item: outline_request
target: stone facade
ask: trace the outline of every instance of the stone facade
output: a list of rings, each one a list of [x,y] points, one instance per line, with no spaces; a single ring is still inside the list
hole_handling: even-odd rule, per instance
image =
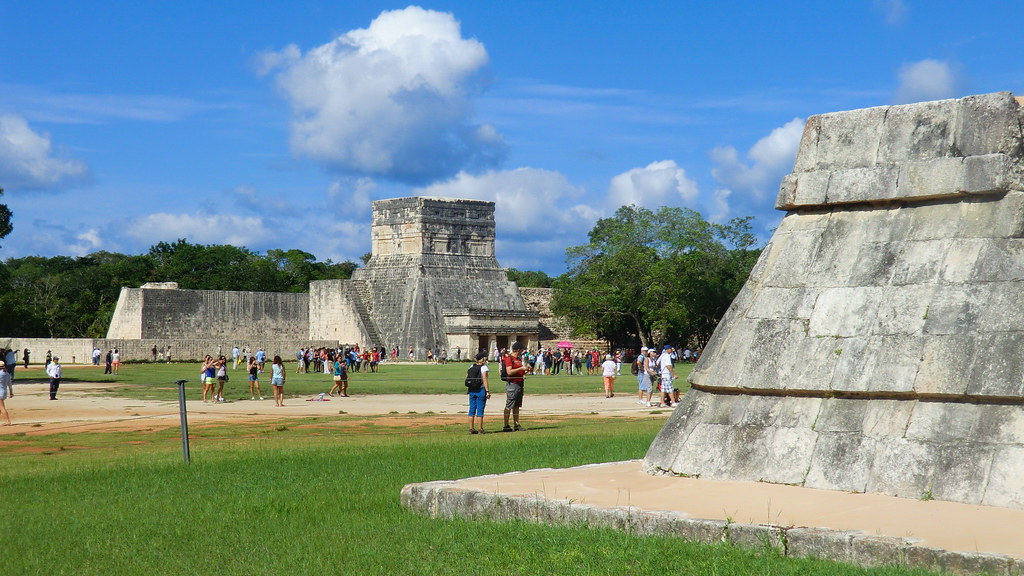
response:
[[[813,116],[807,122],[793,173],[783,180],[776,207],[788,212],[691,373],[692,388],[649,449],[644,463],[649,472],[784,483],[811,487],[1024,508],[1019,479],[1024,472],[1024,306],[1024,116],[1020,102],[1009,93]]]
[[[172,283],[123,289],[107,337],[118,341],[185,339],[222,342],[241,341],[325,342],[401,349],[403,358],[410,347],[417,358],[423,358],[428,348],[460,349],[463,359],[482,349],[507,346],[517,340],[529,346],[538,344],[538,313],[527,307],[516,284],[510,281],[494,256],[495,230],[494,203],[470,200],[417,197],[377,201],[373,203],[372,255],[365,268],[358,269],[351,280],[330,280],[311,282],[309,294],[293,294],[182,290]]]

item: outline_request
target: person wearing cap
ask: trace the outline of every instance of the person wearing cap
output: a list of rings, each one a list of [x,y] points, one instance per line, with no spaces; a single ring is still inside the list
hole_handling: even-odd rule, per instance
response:
[[[671,406],[673,402],[679,403],[679,392],[674,388],[673,383],[677,376],[673,366],[674,347],[670,345],[665,345],[662,355],[658,358],[658,365],[661,371],[661,387],[663,400],[663,404],[667,406]]]
[[[606,398],[610,398],[614,397],[614,383],[616,376],[616,371],[617,365],[612,354],[607,354],[604,361],[601,366]]]
[[[5,368],[5,362],[0,361],[0,416],[3,420],[2,425],[8,426],[12,424],[4,402],[9,396],[9,391],[11,387],[12,378]]]
[[[62,376],[62,368],[59,362],[59,357],[53,356],[51,362],[45,367],[50,380],[50,385],[49,390],[50,400],[57,400],[56,396]]]
[[[650,358],[651,350],[646,347],[642,347],[640,353],[636,359],[638,379],[638,404],[649,406],[651,402],[651,398],[653,393],[652,376],[656,374],[652,367]]]
[[[523,403],[524,387],[526,368],[520,358],[524,348],[518,341],[512,344],[510,353],[505,354],[501,359],[506,375],[506,405],[504,411],[504,423],[503,432],[521,431],[525,429],[520,425],[520,409]],[[510,415],[514,426],[510,425]]]
[[[470,434],[480,434],[485,433],[483,426],[484,411],[487,400],[491,397],[488,377],[489,369],[487,365],[488,359],[488,352],[479,352],[475,357],[475,363],[467,370],[466,382],[469,398],[469,409],[468,413],[470,430]],[[477,419],[479,419],[479,428],[477,428]]]

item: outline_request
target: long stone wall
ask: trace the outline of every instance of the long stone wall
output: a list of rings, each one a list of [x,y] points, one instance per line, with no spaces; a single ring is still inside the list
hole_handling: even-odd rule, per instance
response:
[[[247,348],[253,353],[261,346],[270,358],[279,353],[285,361],[293,361],[298,347],[330,347],[339,345],[339,341],[318,339],[268,340],[220,339],[216,340],[188,339],[62,339],[0,337],[0,347],[20,350],[30,348],[32,364],[43,364],[47,350],[60,359],[62,364],[86,364],[91,362],[91,354],[94,347],[98,347],[105,355],[108,350],[118,349],[123,361],[150,361],[152,357],[152,347],[157,346],[159,360],[163,361],[163,354],[169,345],[171,349],[172,362],[199,361],[208,354],[216,356],[219,352],[230,359],[232,347]],[[18,358],[20,364],[21,356],[19,351]]]
[[[1024,142],[1021,107],[1010,93],[1000,93],[953,100],[827,114],[808,119],[793,175],[783,180],[777,206],[788,211],[743,288],[718,327],[691,376],[692,388],[649,449],[644,465],[652,472],[786,483],[813,487],[1024,508],[1020,479],[1024,472],[1024,289]]]

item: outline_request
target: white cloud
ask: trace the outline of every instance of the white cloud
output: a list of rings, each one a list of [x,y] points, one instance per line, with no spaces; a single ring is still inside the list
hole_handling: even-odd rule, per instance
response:
[[[462,198],[495,201],[495,216],[499,235],[510,234],[518,236],[529,234],[545,237],[557,237],[589,229],[604,212],[613,212],[617,205],[609,210],[601,210],[580,202],[585,193],[584,189],[571,185],[563,174],[546,170],[530,168],[521,168],[507,171],[492,171],[479,175],[473,175],[462,172],[451,180],[415,190],[416,195]]]
[[[687,177],[685,171],[672,160],[664,160],[652,163],[643,168],[635,168],[612,178],[608,194],[609,202],[616,206],[633,204],[650,208],[670,204],[675,204],[677,200],[688,202],[696,198],[698,191],[696,183]]]
[[[202,244],[225,244],[249,247],[268,244],[275,239],[275,235],[261,217],[245,217],[233,215],[205,214],[180,214],[157,213],[147,215],[125,224],[124,234],[151,246],[161,241],[173,241],[179,238],[185,238],[191,242]]]
[[[803,130],[804,121],[798,117],[775,129],[767,136],[761,139],[748,151],[747,156],[752,162],[748,163],[740,159],[738,151],[734,147],[728,146],[714,148],[710,153],[711,160],[718,165],[712,169],[712,174],[719,186],[733,190],[747,193],[758,199],[764,199],[769,191],[774,194],[782,177],[792,170],[793,165]]]
[[[83,256],[95,252],[104,245],[99,232],[96,228],[91,228],[86,231],[75,235],[77,242],[68,246],[70,253],[76,256]]]
[[[371,196],[379,189],[379,185],[374,179],[364,177],[355,179],[343,179],[337,180],[331,184],[328,190],[329,201],[334,204],[340,204],[344,208],[343,213],[368,214],[370,210],[372,201]]]
[[[90,176],[88,167],[85,162],[76,159],[61,157],[60,151],[55,151],[48,134],[39,134],[32,130],[23,117],[14,115],[0,115],[0,186],[11,188],[22,188],[35,189],[58,188],[74,183],[88,180]]]
[[[422,183],[454,175],[461,170],[477,170],[499,165],[506,149],[502,136],[491,126],[471,124],[470,96],[482,87],[482,74],[489,60],[484,46],[476,40],[462,38],[459,24],[452,15],[411,6],[402,10],[382,12],[367,28],[350,31],[304,54],[292,45],[277,53],[264,54],[259,63],[263,70],[276,70],[277,85],[292,106],[291,143],[293,151],[344,173],[385,177],[403,182]]]
[[[926,59],[918,62],[903,65],[898,74],[900,82],[894,96],[894,103],[901,104],[949,98],[955,96],[959,80],[951,65],[947,62],[931,59]]]
[[[909,10],[906,4],[903,0],[874,0],[874,5],[875,9],[882,13],[885,19],[886,24],[890,26],[898,26],[903,24],[906,20]]]

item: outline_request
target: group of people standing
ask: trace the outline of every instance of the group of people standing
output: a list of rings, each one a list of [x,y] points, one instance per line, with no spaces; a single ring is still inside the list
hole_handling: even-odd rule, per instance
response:
[[[4,348],[0,350],[0,421],[0,425],[12,425],[5,401],[14,397],[13,390],[14,375],[17,363],[18,350]],[[49,379],[49,400],[57,400],[57,395],[62,377],[62,367],[59,362],[59,358],[53,356],[50,351],[47,350],[45,370]],[[31,354],[30,349],[20,350],[24,368],[28,368]]]
[[[204,402],[226,402],[223,394],[225,386],[230,378],[227,371],[228,359],[222,355],[215,359],[211,355],[207,355],[201,367],[200,378],[203,385],[202,398]],[[265,354],[261,348],[255,356],[247,356],[247,368],[250,396],[250,400],[264,400],[259,382],[259,376],[265,368]],[[286,377],[286,370],[280,356],[275,354],[272,363],[271,385],[276,406],[283,406],[283,390]]]
[[[523,404],[525,377],[528,371],[528,365],[523,362],[524,347],[518,342],[514,342],[509,351],[502,353],[500,357],[502,379],[505,383],[506,399],[503,415],[503,425],[502,432],[512,432],[525,430],[520,423],[520,410]],[[488,359],[488,352],[481,352],[476,355],[474,363],[467,372],[466,382],[469,398],[469,418],[470,434],[484,434],[483,420],[486,401],[491,398]]]

